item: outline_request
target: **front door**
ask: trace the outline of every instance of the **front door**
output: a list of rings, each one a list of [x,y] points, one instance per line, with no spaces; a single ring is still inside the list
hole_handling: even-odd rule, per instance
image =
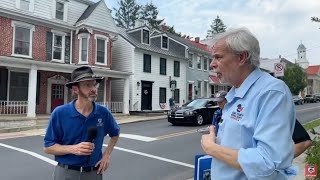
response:
[[[52,84],[51,89],[51,112],[58,106],[63,105],[64,103],[64,85],[60,84]]]
[[[190,102],[193,98],[193,84],[188,84],[188,99]]]
[[[141,110],[152,110],[152,82],[142,82],[142,86],[141,99]]]

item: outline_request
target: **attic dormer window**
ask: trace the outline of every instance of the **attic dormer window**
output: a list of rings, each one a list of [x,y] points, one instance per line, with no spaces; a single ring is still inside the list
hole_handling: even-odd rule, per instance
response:
[[[142,42],[145,44],[149,44],[149,30],[143,29],[142,38]]]
[[[168,49],[168,37],[164,36],[162,36],[162,48],[164,49]]]
[[[56,2],[56,19],[58,19],[63,20],[64,18],[64,4],[60,2]]]

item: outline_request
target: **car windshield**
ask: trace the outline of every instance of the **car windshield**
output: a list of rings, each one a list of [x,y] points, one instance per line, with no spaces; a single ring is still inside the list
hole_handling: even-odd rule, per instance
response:
[[[207,100],[205,99],[199,99],[191,101],[188,105],[187,103],[187,107],[195,107],[196,108],[201,107],[205,107],[205,106],[207,102]]]

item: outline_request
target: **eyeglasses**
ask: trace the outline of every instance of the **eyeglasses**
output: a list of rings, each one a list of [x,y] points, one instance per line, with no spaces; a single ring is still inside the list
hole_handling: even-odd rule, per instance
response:
[[[78,84],[86,88],[90,88],[94,87],[95,88],[99,88],[99,85],[101,85],[97,82],[87,82],[85,81]]]

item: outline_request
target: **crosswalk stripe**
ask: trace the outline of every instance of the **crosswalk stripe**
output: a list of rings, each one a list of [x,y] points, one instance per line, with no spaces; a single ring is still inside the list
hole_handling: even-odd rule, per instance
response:
[[[194,165],[181,162],[174,160],[169,159],[157,156],[149,154],[136,151],[123,148],[118,147],[114,147],[114,149],[131,153],[147,157],[163,161],[178,165],[184,166],[187,167],[195,169]],[[107,147],[107,144],[103,144],[104,147]]]

